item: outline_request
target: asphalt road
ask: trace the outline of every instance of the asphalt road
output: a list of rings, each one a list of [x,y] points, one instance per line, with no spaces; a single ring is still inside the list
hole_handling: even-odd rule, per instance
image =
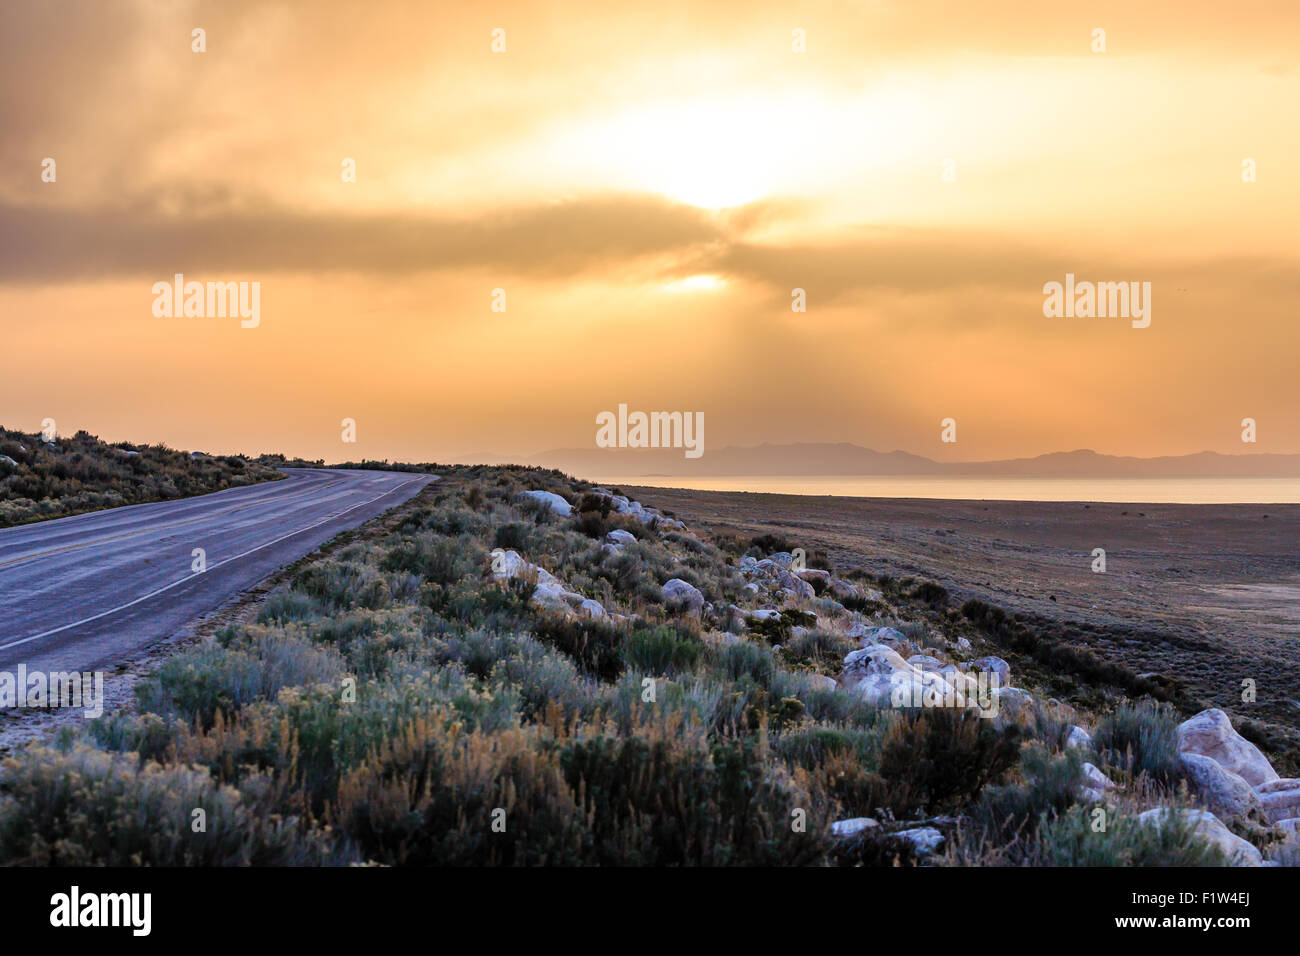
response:
[[[365,470],[285,469],[288,478],[180,500],[123,507],[0,530],[0,671],[12,671],[22,662],[30,671],[105,670],[157,641],[167,637],[337,535],[416,495],[434,476]],[[198,548],[205,551],[206,571],[193,571]]]

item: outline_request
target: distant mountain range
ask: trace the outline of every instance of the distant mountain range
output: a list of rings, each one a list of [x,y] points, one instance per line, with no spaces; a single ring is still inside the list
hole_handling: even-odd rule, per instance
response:
[[[645,477],[658,476],[773,476],[804,475],[845,476],[973,476],[1091,478],[1170,477],[1300,477],[1300,454],[1251,454],[1227,455],[1211,452],[1149,458],[1106,455],[1089,450],[1050,453],[1034,457],[975,462],[941,462],[902,451],[880,452],[849,443],[762,444],[750,447],[730,446],[708,450],[698,459],[685,459],[682,449],[635,449],[567,448],[548,451],[513,462],[559,469],[577,476]],[[506,462],[501,456],[481,455],[472,460],[484,463]]]

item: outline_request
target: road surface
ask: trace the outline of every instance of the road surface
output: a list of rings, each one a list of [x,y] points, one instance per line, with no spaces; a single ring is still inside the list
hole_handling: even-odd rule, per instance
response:
[[[21,662],[31,671],[105,670],[190,623],[337,535],[416,495],[434,476],[361,470],[285,469],[288,478],[179,500],[129,506],[0,530],[0,671],[13,672]],[[194,572],[195,549],[203,549],[207,570]]]

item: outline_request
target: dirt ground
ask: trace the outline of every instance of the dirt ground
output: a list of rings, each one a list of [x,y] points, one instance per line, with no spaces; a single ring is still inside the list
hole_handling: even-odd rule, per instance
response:
[[[836,567],[936,580],[961,600],[971,596],[1051,621],[1091,625],[1098,633],[1088,644],[1100,655],[1135,669],[1180,678],[1198,697],[1233,714],[1300,729],[1300,505],[1224,505],[1106,504],[848,498],[624,487],[639,500],[671,512],[691,524],[735,529],[747,534],[777,533],[809,551],[823,549]],[[1258,700],[1243,702],[1243,680],[1254,680]],[[1092,571],[1096,548],[1105,549],[1106,573]]]

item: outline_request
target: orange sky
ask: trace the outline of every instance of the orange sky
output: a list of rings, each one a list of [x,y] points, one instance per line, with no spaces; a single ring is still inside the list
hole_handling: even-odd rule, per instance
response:
[[[483,452],[513,455],[594,444],[596,413],[617,408],[703,411],[709,445],[844,441],[950,459],[1001,458],[1083,447],[1132,456],[1214,451],[1300,452],[1297,225],[1300,221],[1300,7],[1292,2],[997,3],[498,3],[455,6],[414,3],[18,2],[0,8],[0,424],[35,431],[48,416],[63,430],[212,450],[435,460]],[[1152,323],[1043,317],[1043,284],[1070,273],[1092,280],[1152,282]],[[244,330],[237,319],[154,317],[152,285],[180,271],[189,279],[261,283],[261,324]],[[1239,441],[1245,416],[1258,421],[1258,445]],[[958,443],[939,442],[944,417],[958,420]],[[357,420],[357,445],[340,442],[342,418]],[[807,313],[790,312],[794,287],[806,289]],[[206,53],[191,52],[193,28],[206,30]],[[43,158],[56,159],[56,182],[41,181]],[[357,182],[341,180],[343,158],[356,160]],[[506,290],[506,312],[491,311],[493,289]],[[1092,53],[1093,29],[1105,29],[1106,52]],[[493,29],[505,30],[505,53],[491,51]],[[1241,181],[1245,158],[1255,160],[1257,182]],[[792,51],[792,30],[805,31],[807,52]]]

